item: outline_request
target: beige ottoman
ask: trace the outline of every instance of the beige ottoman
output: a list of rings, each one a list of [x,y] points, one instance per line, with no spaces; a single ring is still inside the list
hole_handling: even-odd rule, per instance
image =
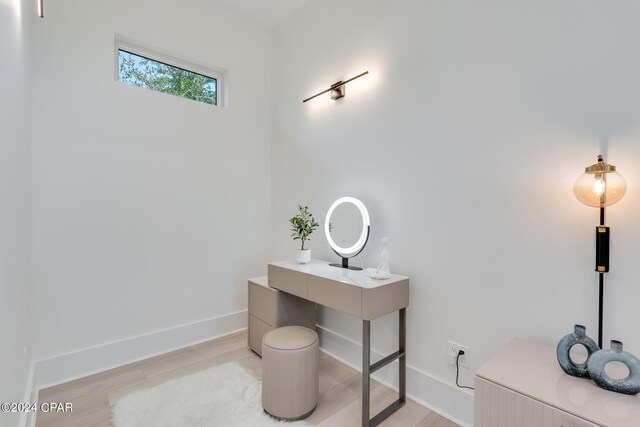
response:
[[[279,419],[296,420],[304,418],[311,414],[317,405],[319,390],[318,376],[319,354],[319,344],[318,335],[312,330],[299,326],[287,326],[275,329],[264,336],[262,346],[262,404],[265,412]]]

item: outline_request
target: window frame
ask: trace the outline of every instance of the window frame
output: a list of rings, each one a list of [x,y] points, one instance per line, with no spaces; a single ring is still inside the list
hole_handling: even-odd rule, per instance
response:
[[[227,71],[223,69],[205,64],[195,62],[176,55],[170,54],[118,34],[115,35],[114,64],[114,77],[116,82],[128,86],[141,87],[120,81],[119,68],[119,54],[120,50],[174,67],[210,78],[216,79],[216,104],[211,104],[200,102],[209,106],[227,108],[226,82],[227,78]],[[167,93],[146,88],[142,88],[158,93],[175,96]],[[179,98],[190,100],[189,98],[177,96]]]

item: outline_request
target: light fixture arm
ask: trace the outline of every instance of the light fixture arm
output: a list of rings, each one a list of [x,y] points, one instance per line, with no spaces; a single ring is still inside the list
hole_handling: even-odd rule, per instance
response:
[[[369,71],[366,71],[356,76],[344,81],[340,81],[333,84],[327,89],[307,98],[302,101],[304,103],[323,94],[332,91],[332,99],[338,99],[344,97],[344,85],[369,73]]]

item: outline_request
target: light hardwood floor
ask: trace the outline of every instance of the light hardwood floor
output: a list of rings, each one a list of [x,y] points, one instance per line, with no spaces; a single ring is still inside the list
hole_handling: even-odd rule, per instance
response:
[[[39,402],[73,402],[73,413],[40,413],[36,420],[36,427],[64,426],[69,427],[111,426],[110,419],[111,408],[119,398],[133,391],[154,386],[175,378],[200,371],[216,365],[235,360],[240,362],[260,377],[262,367],[261,358],[247,347],[247,334],[243,332],[151,358],[53,387],[41,390],[39,394]],[[323,426],[356,427],[360,425],[360,408],[361,378],[358,372],[321,352],[320,367],[320,396],[317,408],[306,421],[312,425]],[[421,427],[455,427],[455,424],[408,399],[405,406],[388,418],[382,425],[386,426]],[[371,398],[372,416],[397,398],[396,392],[372,380]]]

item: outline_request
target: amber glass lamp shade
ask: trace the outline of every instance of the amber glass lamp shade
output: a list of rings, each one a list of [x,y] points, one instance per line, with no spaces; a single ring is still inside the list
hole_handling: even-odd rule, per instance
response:
[[[576,198],[585,205],[593,207],[600,208],[612,205],[622,199],[626,191],[626,182],[622,175],[616,171],[616,167],[603,162],[602,156],[598,156],[598,163],[592,165],[585,168],[585,173],[580,176],[575,183],[573,189]]]

